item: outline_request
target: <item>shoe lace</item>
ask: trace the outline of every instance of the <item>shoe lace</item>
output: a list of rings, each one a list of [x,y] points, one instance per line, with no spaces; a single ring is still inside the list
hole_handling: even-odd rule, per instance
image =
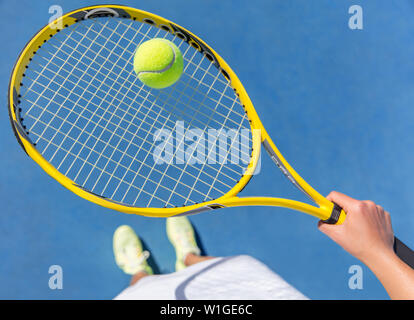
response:
[[[148,259],[150,255],[149,251],[146,250],[142,252],[138,255],[136,255],[136,252],[131,252],[130,250],[128,253],[126,249],[124,252],[128,265],[133,266],[138,266],[144,262]]]
[[[140,264],[147,260],[148,259],[150,255],[149,251],[146,250],[144,251],[139,255],[138,256],[138,264]]]

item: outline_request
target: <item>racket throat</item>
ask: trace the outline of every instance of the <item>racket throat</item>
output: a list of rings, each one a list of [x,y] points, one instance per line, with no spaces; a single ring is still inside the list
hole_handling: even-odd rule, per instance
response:
[[[262,144],[264,148],[267,152],[273,161],[282,172],[296,188],[303,192],[310,200],[314,201],[314,200],[299,184],[290,173],[275,152],[269,142],[265,139]]]
[[[335,202],[332,210],[331,215],[328,219],[324,220],[321,221],[328,224],[337,224],[340,219],[342,210],[344,210],[337,204]]]
[[[185,212],[181,214],[175,215],[173,216],[183,216],[192,215],[204,212],[222,208],[225,208],[226,206],[219,204],[215,203],[207,205],[191,210]]]

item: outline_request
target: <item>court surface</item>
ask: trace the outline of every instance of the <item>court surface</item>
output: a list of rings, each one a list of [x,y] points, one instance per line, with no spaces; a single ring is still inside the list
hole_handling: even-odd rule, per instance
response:
[[[372,199],[391,212],[394,229],[399,238],[414,248],[413,156],[414,108],[414,48],[412,36],[414,28],[414,4],[410,1],[365,0],[360,2],[364,11],[364,30],[348,29],[348,9],[355,1],[303,0],[279,1],[212,1],[200,0],[152,1],[123,1],[121,3],[163,16],[189,29],[208,43],[226,60],[242,81],[271,137],[292,166],[313,186],[323,194],[338,190],[360,199]],[[112,251],[112,234],[118,225],[127,224],[134,228],[152,254],[151,262],[158,272],[167,273],[174,270],[174,252],[165,233],[165,220],[117,213],[90,203],[69,192],[48,176],[25,154],[15,140],[9,122],[6,107],[9,76],[19,52],[36,31],[48,22],[50,5],[60,5],[65,12],[94,3],[89,1],[2,1],[0,7],[3,17],[0,22],[3,48],[0,53],[0,74],[3,110],[0,114],[0,198],[1,202],[0,227],[0,299],[111,299],[127,286],[129,279],[115,264]],[[387,293],[368,269],[317,230],[315,218],[285,209],[258,207],[224,209],[191,217],[205,253],[214,256],[249,254],[262,261],[311,299],[387,299]],[[262,157],[262,174],[255,177],[245,190],[248,195],[277,195],[305,200],[266,157]],[[351,290],[348,285],[351,265],[361,265],[363,272],[363,290]],[[63,290],[51,290],[48,284],[52,264],[63,267]]]

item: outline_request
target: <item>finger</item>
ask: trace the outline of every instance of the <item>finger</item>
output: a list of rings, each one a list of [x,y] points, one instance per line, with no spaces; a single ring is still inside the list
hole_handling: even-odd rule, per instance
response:
[[[384,211],[387,222],[391,225],[391,217],[389,212],[388,211]]]
[[[340,225],[335,225],[324,223],[323,221],[319,221],[318,224],[318,229],[323,233],[329,237],[333,237],[335,233],[337,233],[341,227]]]
[[[359,201],[344,194],[336,191],[332,191],[327,197],[327,199],[337,204],[344,209],[345,212],[348,213],[355,206],[359,203]]]

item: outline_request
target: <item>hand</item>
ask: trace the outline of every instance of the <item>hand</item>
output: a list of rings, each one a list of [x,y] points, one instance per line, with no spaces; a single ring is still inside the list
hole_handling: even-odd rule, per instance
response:
[[[368,264],[379,256],[386,254],[394,254],[393,247],[394,241],[394,237],[389,213],[380,206],[371,201],[360,201],[347,196],[341,193],[333,191],[329,194],[327,198],[342,207],[347,214],[343,225],[331,225],[319,221],[318,226],[319,230],[328,236],[342,247],[349,253],[366,264]]]

